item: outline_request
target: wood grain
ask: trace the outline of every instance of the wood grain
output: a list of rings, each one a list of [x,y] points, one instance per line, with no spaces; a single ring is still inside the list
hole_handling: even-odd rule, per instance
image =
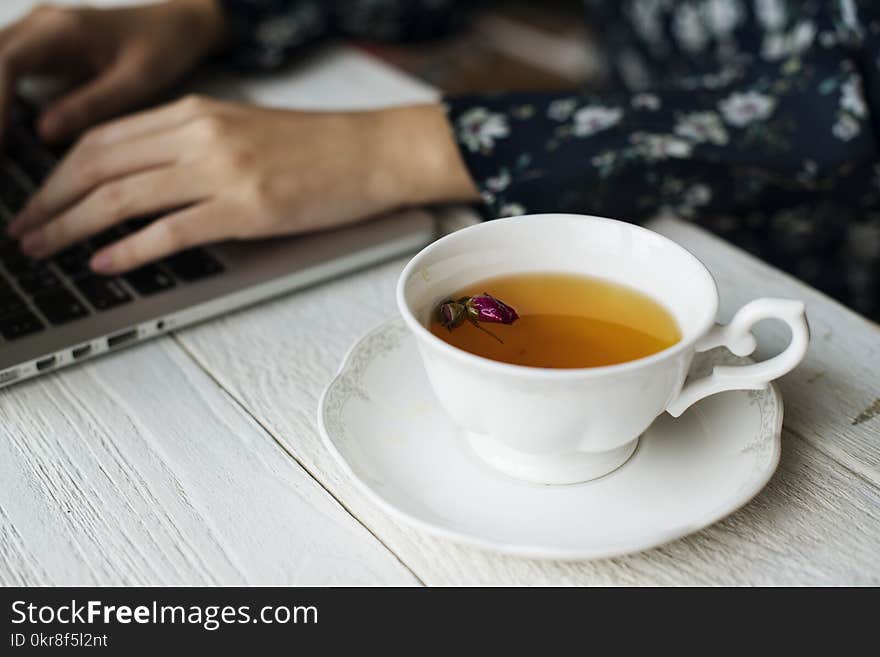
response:
[[[643,584],[880,584],[880,330],[826,297],[687,224],[667,218],[653,226],[694,251],[713,270],[722,293],[722,319],[752,297],[772,295],[807,299],[814,340],[805,363],[781,382],[786,408],[782,463],[775,477],[756,499],[724,521],[697,534],[645,553],[593,563],[552,563],[501,557],[448,543],[394,523],[359,494],[322,447],[316,431],[316,401],[352,342],[370,327],[394,314],[393,289],[402,259],[185,331],[174,340],[166,339],[0,393],[0,584],[415,584],[491,584],[632,585]],[[363,76],[365,64],[344,60],[340,79],[326,80],[319,65],[303,68],[299,86],[277,75],[250,87],[250,97],[274,104],[382,104],[432,98],[432,91],[399,76]],[[761,354],[776,352],[787,339],[779,326],[760,327]],[[0,23],[36,4],[28,0],[6,0],[0,4]],[[467,223],[467,216],[452,212],[448,224]]]
[[[296,458],[428,584],[564,584],[568,585],[880,583],[880,493],[870,480],[854,474],[853,466],[870,473],[870,468],[839,450],[823,449],[799,436],[805,423],[800,418],[815,387],[785,386],[790,429],[785,431],[781,468],[764,493],[730,518],[696,535],[643,554],[592,563],[551,563],[502,557],[455,545],[396,524],[364,499],[321,446],[315,426],[318,395],[335,372],[346,350],[363,332],[395,313],[393,287],[405,260],[400,260],[268,303],[257,312],[241,312],[183,333],[180,339],[203,367],[273,434]],[[711,251],[713,267],[729,309],[739,298],[771,293],[760,286],[776,275],[747,264],[745,255],[696,229],[672,221],[656,224],[660,232],[677,232],[683,244]],[[855,336],[864,329],[864,340],[870,338],[869,326],[841,312],[840,306],[822,298],[813,298],[804,286],[788,280],[772,293],[809,298],[816,318],[826,317],[845,332],[852,321]],[[852,446],[868,451],[872,434],[866,423],[855,428],[846,423]],[[843,424],[812,416],[826,432],[837,431]],[[836,354],[847,360],[840,367],[854,366],[862,356],[861,352]],[[814,366],[809,360],[799,377],[807,377]]]
[[[0,401],[0,584],[130,585],[261,584],[417,584],[412,574],[287,456],[268,435],[203,373],[171,339],[165,339],[1,392]]]
[[[721,319],[726,322],[745,301],[761,296],[777,296],[803,299],[807,304],[807,313],[812,335],[811,345],[805,361],[779,384],[786,404],[786,427],[790,433],[802,438],[856,475],[880,487],[880,415],[873,411],[880,403],[880,327],[851,311],[835,301],[761,261],[729,245],[720,248],[718,239],[692,225],[669,218],[656,222],[652,227],[691,249],[712,270],[721,291]],[[788,332],[781,323],[768,323],[758,326],[759,353],[765,357],[780,352],[788,340]]]

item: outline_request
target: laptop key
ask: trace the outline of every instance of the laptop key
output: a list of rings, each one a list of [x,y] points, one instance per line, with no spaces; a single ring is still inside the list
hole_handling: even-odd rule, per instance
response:
[[[18,313],[27,309],[27,302],[10,288],[5,288],[0,291],[0,317]]]
[[[8,135],[8,149],[10,157],[21,170],[36,184],[42,183],[56,164],[55,158],[36,137],[20,129],[10,131]]]
[[[21,252],[17,243],[11,242],[0,247],[0,262],[4,265],[8,272],[14,275],[27,270],[36,265],[35,261],[25,255]]]
[[[37,294],[33,299],[34,303],[50,323],[54,325],[62,324],[85,316],[89,314],[86,308],[72,293],[63,287]]]
[[[61,281],[52,271],[43,265],[40,265],[17,274],[17,279],[20,286],[27,294],[34,295],[48,288],[52,288],[60,285]]]
[[[7,340],[11,341],[43,330],[44,326],[40,319],[32,312],[26,310],[19,313],[0,318],[0,334]]]
[[[174,280],[164,271],[159,267],[155,265],[147,265],[124,275],[127,282],[141,295],[146,296],[166,290],[175,286]]]
[[[73,280],[76,286],[96,310],[106,310],[127,302],[131,300],[131,296],[127,293],[117,279],[90,275]]]
[[[0,201],[11,213],[18,213],[23,207],[29,196],[29,194],[9,173],[0,169]]]
[[[143,229],[155,221],[155,220],[162,215],[152,215],[154,216],[140,217],[126,221],[125,226],[128,228],[130,232],[135,232]]]
[[[184,281],[193,281],[222,272],[223,268],[220,262],[206,252],[200,249],[192,249],[180,253],[169,258],[165,261],[173,273]]]
[[[90,274],[89,261],[93,253],[92,249],[85,245],[77,245],[61,252],[55,258],[56,265],[66,274],[71,277],[78,277]]]
[[[96,250],[120,240],[127,235],[131,233],[130,229],[123,225],[118,225],[95,235],[88,240]]]

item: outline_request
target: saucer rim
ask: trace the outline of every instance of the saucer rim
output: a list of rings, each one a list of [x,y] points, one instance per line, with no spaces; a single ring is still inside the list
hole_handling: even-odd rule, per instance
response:
[[[562,561],[590,561],[634,554],[659,547],[707,528],[741,509],[764,489],[778,468],[781,458],[781,436],[784,413],[783,398],[777,386],[773,381],[764,389],[774,397],[776,412],[775,426],[772,433],[772,451],[765,474],[755,479],[753,485],[742,490],[729,505],[723,505],[696,522],[678,527],[652,539],[639,539],[611,545],[605,544],[593,549],[575,548],[564,548],[522,543],[513,544],[490,540],[471,534],[438,526],[400,509],[384,498],[355,473],[348,461],[339,451],[331,438],[325,422],[326,403],[331,393],[348,369],[355,355],[363,344],[377,333],[394,324],[402,324],[407,330],[407,339],[417,339],[404,320],[398,316],[381,322],[365,333],[349,348],[336,372],[320,395],[317,411],[317,422],[322,443],[339,466],[365,497],[394,519],[434,536],[484,551],[531,559]]]

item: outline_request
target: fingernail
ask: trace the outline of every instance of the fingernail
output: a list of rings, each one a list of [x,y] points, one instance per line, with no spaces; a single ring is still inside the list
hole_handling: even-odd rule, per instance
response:
[[[21,245],[21,250],[28,255],[35,255],[45,247],[45,237],[40,229],[27,234],[22,238]]]
[[[93,271],[100,273],[108,272],[112,268],[113,260],[109,252],[99,252],[90,260],[90,266]]]

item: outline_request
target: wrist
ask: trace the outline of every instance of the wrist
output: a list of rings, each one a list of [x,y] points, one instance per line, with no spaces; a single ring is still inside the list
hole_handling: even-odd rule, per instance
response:
[[[375,133],[378,139],[376,146],[382,154],[381,160],[397,190],[399,206],[412,206],[456,202],[473,202],[479,200],[479,192],[466,166],[443,107],[439,104],[427,104],[387,109],[379,112],[379,128]]]

